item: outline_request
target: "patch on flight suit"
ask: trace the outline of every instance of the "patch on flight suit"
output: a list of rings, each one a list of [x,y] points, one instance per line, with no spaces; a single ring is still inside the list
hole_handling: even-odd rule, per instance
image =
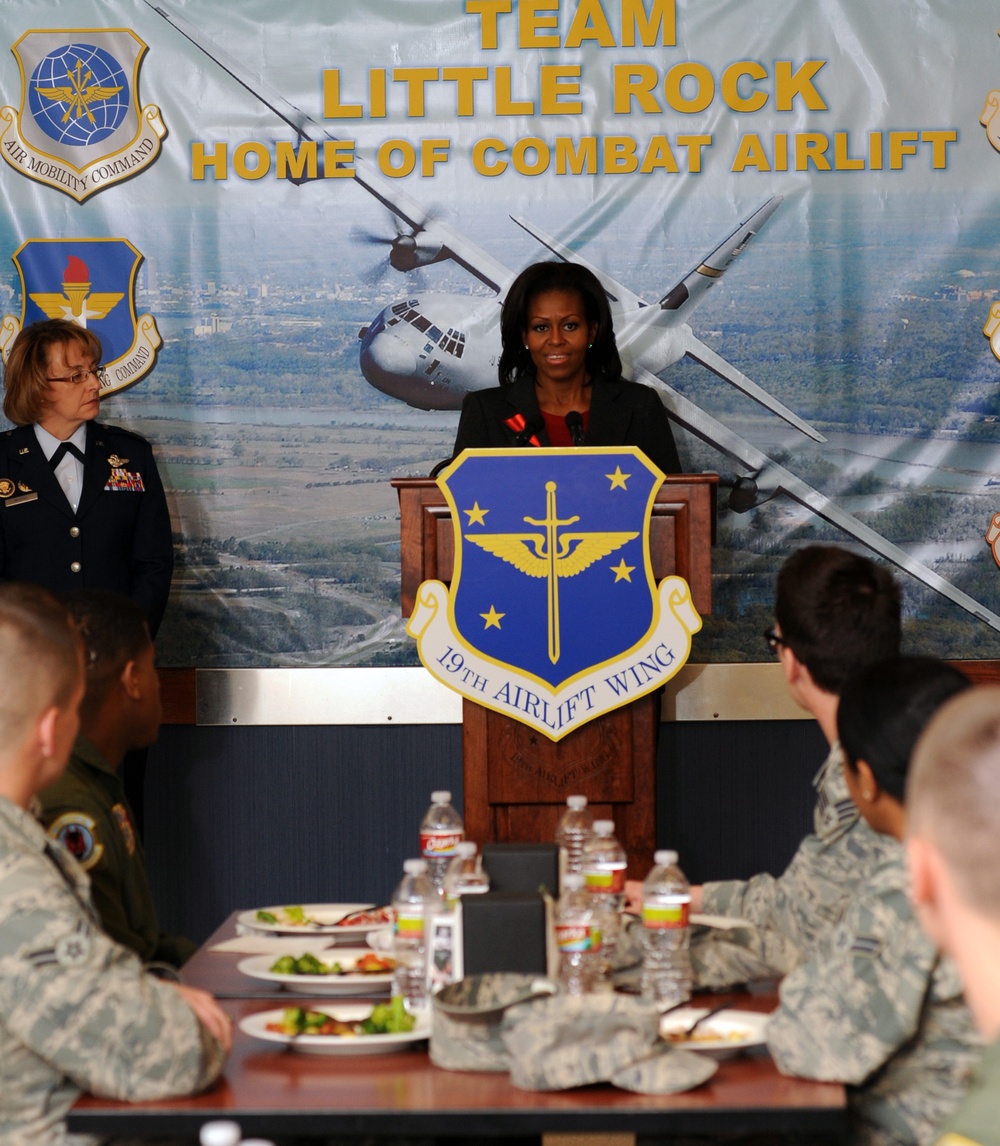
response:
[[[112,806],[112,813],[123,835],[128,853],[131,857],[135,854],[136,846],[136,834],[127,809],[122,803]]]
[[[53,839],[58,840],[85,870],[89,870],[100,860],[105,846],[97,840],[95,819],[82,812],[67,812],[57,818],[48,828],[48,833]]]

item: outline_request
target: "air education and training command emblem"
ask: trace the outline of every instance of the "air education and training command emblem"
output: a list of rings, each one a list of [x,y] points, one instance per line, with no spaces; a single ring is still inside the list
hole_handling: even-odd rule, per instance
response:
[[[22,85],[21,108],[0,107],[0,155],[22,175],[65,192],[81,203],[92,194],[141,172],[157,158],[166,129],[157,106],[140,107],[138,100],[138,66],[148,47],[128,29],[57,29],[28,31],[11,47],[20,68]]]
[[[100,239],[29,239],[11,256],[21,280],[22,316],[4,315],[0,321],[0,355],[5,360],[21,327],[48,318],[64,318],[94,331],[101,340],[104,352],[101,386],[101,397],[120,391],[134,384],[152,369],[162,340],[152,314],[135,314],[135,281],[143,256],[129,241],[119,238]]]
[[[467,450],[437,479],[452,511],[455,533],[455,564],[450,592],[441,581],[424,581],[406,631],[417,640],[422,663],[441,682],[471,700],[531,726],[555,742],[600,715],[655,690],[676,674],[690,653],[692,635],[702,627],[686,581],[674,575],[655,585],[647,542],[652,505],[663,475],[637,448],[619,447],[582,449]]]

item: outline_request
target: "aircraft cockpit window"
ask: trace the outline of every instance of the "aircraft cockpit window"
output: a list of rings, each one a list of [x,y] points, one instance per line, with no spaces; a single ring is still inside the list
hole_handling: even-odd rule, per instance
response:
[[[414,327],[423,333],[426,333],[431,326],[430,321],[423,316],[418,314],[411,321],[407,315],[407,318]]]
[[[442,350],[453,355],[458,358],[462,357],[464,352],[465,338],[465,334],[452,328],[449,328],[444,340],[440,345]]]
[[[428,332],[428,336],[434,343],[438,343],[443,338],[443,333],[439,328],[434,325],[431,325]]]

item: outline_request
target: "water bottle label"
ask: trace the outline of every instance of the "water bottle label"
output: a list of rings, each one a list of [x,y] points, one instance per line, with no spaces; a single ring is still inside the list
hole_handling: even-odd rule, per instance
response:
[[[441,858],[456,855],[457,844],[464,839],[464,831],[450,829],[445,831],[421,830],[420,835],[420,847],[422,856],[426,858]]]
[[[424,933],[424,918],[422,913],[411,915],[397,911],[394,926],[394,934],[404,939],[415,940],[422,940]]]
[[[620,867],[611,868],[589,869],[584,872],[586,889],[591,892],[603,894],[619,894],[624,893],[626,869],[624,864]]]
[[[655,930],[664,929],[675,929],[686,928],[689,924],[689,913],[690,903],[689,899],[670,902],[648,902],[643,904],[642,915],[642,923],[644,927]]]
[[[560,952],[566,953],[585,952],[595,952],[601,950],[602,938],[600,930],[588,924],[557,924],[555,928],[556,938]]]

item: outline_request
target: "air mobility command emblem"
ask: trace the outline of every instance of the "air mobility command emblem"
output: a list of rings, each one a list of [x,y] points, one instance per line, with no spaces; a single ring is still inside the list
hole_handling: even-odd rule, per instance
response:
[[[87,327],[99,336],[104,350],[104,361],[100,373],[102,397],[117,392],[134,384],[152,369],[162,340],[152,314],[136,315],[135,286],[143,256],[126,238],[78,239],[27,239],[11,257],[20,277],[22,306],[21,316],[4,315],[0,324],[0,354],[5,360],[14,339],[22,327],[47,318],[63,318]]]
[[[147,46],[128,29],[56,29],[27,31],[11,48],[21,72],[21,108],[0,107],[0,154],[16,170],[31,179],[63,191],[80,202],[100,190],[139,173],[157,158],[166,129],[156,105],[140,106],[138,96],[139,65]]]
[[[436,678],[469,699],[532,726],[554,741],[590,720],[656,689],[676,674],[690,653],[691,637],[702,626],[684,579],[673,576],[655,585],[649,553],[648,530],[653,501],[663,476],[638,449],[624,447],[563,450],[468,450],[437,479],[451,509],[455,533],[455,564],[450,590],[437,581],[423,582],[407,631],[417,640],[421,660]]]

